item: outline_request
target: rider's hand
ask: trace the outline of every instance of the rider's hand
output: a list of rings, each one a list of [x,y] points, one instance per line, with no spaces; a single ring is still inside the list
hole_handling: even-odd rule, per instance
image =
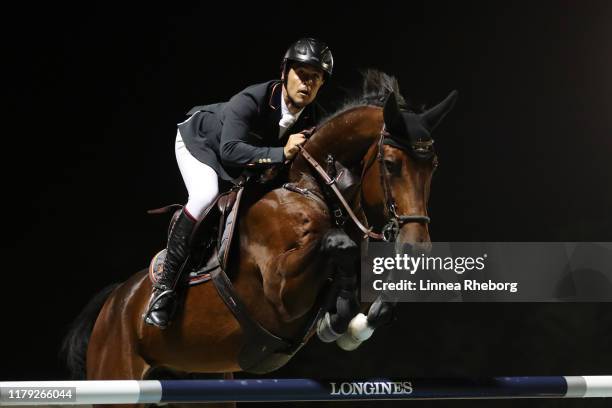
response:
[[[306,139],[305,135],[301,133],[297,133],[289,136],[287,143],[284,148],[285,159],[289,160],[293,159],[299,150],[298,146],[299,146],[305,143]]]

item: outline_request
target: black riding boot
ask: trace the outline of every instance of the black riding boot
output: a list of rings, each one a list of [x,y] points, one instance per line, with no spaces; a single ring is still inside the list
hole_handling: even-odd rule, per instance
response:
[[[175,288],[188,257],[190,249],[189,240],[194,228],[196,221],[187,214],[183,208],[179,215],[169,235],[165,260],[164,261],[163,270],[159,279],[155,285],[145,318],[146,323],[157,326],[162,329],[166,328],[175,311],[177,301]]]

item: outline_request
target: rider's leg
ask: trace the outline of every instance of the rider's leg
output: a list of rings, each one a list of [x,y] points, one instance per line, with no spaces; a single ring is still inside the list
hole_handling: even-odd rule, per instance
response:
[[[169,235],[165,260],[162,273],[154,288],[146,318],[147,323],[163,328],[167,327],[176,307],[176,295],[175,288],[188,257],[189,253],[190,238],[194,228],[207,207],[211,204],[218,194],[218,181],[216,172],[210,167],[200,162],[188,152],[179,133],[177,134],[175,149],[178,165],[189,194],[189,198],[187,203],[177,219]]]
[[[199,220],[203,215],[204,211],[217,196],[219,192],[218,177],[214,169],[201,162],[189,153],[183,142],[180,132],[177,133],[175,149],[178,166],[189,194],[188,202],[185,206],[186,210],[195,218]]]

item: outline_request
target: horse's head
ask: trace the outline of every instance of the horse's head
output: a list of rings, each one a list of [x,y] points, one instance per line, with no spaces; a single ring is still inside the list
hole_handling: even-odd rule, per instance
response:
[[[365,157],[362,179],[362,204],[368,219],[376,229],[382,229],[386,239],[397,241],[396,250],[426,252],[430,250],[431,244],[428,227],[429,220],[427,209],[432,176],[437,164],[431,133],[453,106],[458,92],[453,91],[446,99],[434,107],[422,113],[417,113],[401,110],[393,92],[389,95],[383,109],[384,125],[377,143],[373,144]]]

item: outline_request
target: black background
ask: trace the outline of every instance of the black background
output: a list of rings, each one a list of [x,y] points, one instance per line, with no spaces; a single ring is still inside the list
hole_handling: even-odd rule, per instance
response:
[[[197,4],[67,5],[25,6],[4,11],[5,111],[2,164],[4,212],[0,306],[3,354],[0,364],[0,380],[62,379],[68,376],[55,355],[68,325],[92,295],[109,283],[123,280],[148,264],[150,257],[164,245],[166,219],[147,216],[144,210],[187,199],[172,150],[176,127],[191,106],[225,100],[246,86],[276,77],[285,47],[300,36],[312,35],[328,42],[336,61],[334,80],[326,84],[320,100],[332,109],[345,87],[356,85],[357,69],[375,67],[397,76],[403,93],[416,104],[434,105],[455,88],[461,93],[456,107],[434,134],[441,164],[433,182],[430,211],[433,241],[612,241],[612,222],[609,215],[612,191],[612,3],[604,1],[512,2],[485,3],[424,1],[327,3],[298,2]],[[612,307],[608,304],[402,304],[398,322],[382,330],[353,354],[313,340],[290,364],[272,376],[323,377],[498,375],[579,375],[612,373]]]

